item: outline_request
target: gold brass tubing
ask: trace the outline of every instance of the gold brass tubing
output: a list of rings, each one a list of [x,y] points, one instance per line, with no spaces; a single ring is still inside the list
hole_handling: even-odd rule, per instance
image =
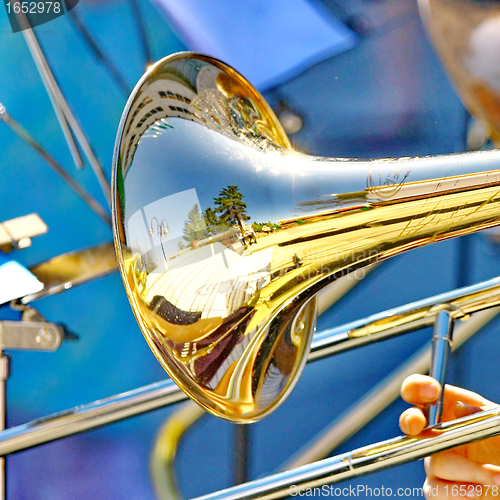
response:
[[[486,151],[457,155],[365,161],[305,156],[292,151],[281,125],[263,98],[240,74],[222,62],[199,53],[174,54],[155,64],[138,82],[123,113],[115,146],[113,177],[113,229],[120,269],[130,303],[147,342],[164,369],[192,398],[217,417],[240,423],[256,421],[271,413],[290,394],[307,359],[317,312],[314,298],[321,289],[342,276],[411,249],[494,226],[500,223],[500,151]],[[150,220],[168,220],[169,234],[165,237],[150,233]],[[471,303],[454,303],[457,318],[474,312],[477,301],[471,296]],[[428,324],[425,314],[414,323]],[[393,318],[393,332],[400,327]]]
[[[191,401],[189,401],[184,404],[168,418],[158,433],[150,459],[150,473],[156,495],[158,499],[172,500],[179,500],[182,498],[178,490],[174,467],[178,446],[184,434],[202,417],[207,414],[203,409]]]
[[[22,304],[26,304],[34,300],[66,290],[84,282],[102,277],[111,273],[117,271],[117,262],[114,248],[112,243],[105,243],[85,249],[60,255],[40,264],[31,267],[30,271],[44,284],[44,288],[40,292],[26,296],[21,299]]]
[[[500,277],[467,287],[454,290],[372,315],[366,318],[335,328],[316,333],[314,337],[308,359],[312,360],[348,350],[359,346],[378,341],[433,325],[436,314],[443,309],[452,310],[455,319],[465,319],[472,313],[500,305]]]

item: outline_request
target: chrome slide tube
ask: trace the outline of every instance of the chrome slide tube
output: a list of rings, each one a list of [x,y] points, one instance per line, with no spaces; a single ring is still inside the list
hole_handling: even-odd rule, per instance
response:
[[[196,500],[247,500],[258,499],[267,500],[284,498],[307,488],[319,488],[402,464],[472,441],[483,439],[500,434],[500,405],[490,410],[474,414],[464,418],[440,424],[417,437],[402,436],[381,442],[295,469],[273,475],[197,498]]]
[[[124,393],[35,420],[0,432],[0,457],[9,454],[134,416],[184,400],[186,396],[170,379]],[[387,337],[411,331],[423,326],[420,316],[424,306],[430,310],[435,304],[452,304],[457,301],[461,300],[476,311],[497,305],[500,298],[500,277],[491,280],[395,308],[337,328],[318,333],[313,340],[309,361],[323,358],[331,354],[383,339],[382,335],[371,335],[358,339],[348,337],[355,327],[370,329],[371,320],[394,317],[400,318],[400,314],[408,315],[404,325],[399,327],[397,334],[392,332]],[[434,317],[430,314],[431,324]]]
[[[419,350],[403,364],[375,385],[371,390],[344,412],[328,426],[321,431],[284,463],[280,466],[279,470],[286,470],[302,466],[327,457],[339,446],[371,421],[399,397],[403,381],[412,374],[417,373],[426,374],[429,370],[431,355],[431,347],[428,343]],[[468,320],[457,325],[453,335],[453,352],[457,349],[492,320],[500,313],[500,307],[497,307],[476,313]]]
[[[171,380],[166,380],[88,404],[77,407],[20,425],[0,432],[0,457],[88,430],[109,424],[172,404],[188,398]]]

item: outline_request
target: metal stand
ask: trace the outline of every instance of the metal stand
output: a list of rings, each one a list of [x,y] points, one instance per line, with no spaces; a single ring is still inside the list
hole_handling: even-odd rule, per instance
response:
[[[250,438],[251,424],[235,424],[233,427],[234,434],[233,435],[233,484],[236,485],[248,482],[250,478]]]
[[[102,168],[85,136],[62,93],[39,44],[35,34],[29,23],[27,18],[21,10],[16,16],[29,49],[50,99],[74,160],[77,167],[81,169],[82,163],[74,138],[77,140],[83,152],[87,158],[95,174],[108,203],[110,203],[110,188]]]
[[[58,349],[64,339],[76,339],[74,335],[68,333],[64,326],[46,322],[42,316],[33,308],[26,307],[23,316],[35,321],[0,321],[0,431],[4,431],[6,427],[7,404],[6,391],[6,384],[10,371],[10,358],[4,353],[4,349],[51,351]],[[1,456],[0,461],[0,500],[6,500],[6,456]]]
[[[9,357],[7,356],[1,350],[0,355],[0,430],[5,430],[6,426],[6,382],[9,375]],[[6,457],[0,457],[0,499],[6,499]]]

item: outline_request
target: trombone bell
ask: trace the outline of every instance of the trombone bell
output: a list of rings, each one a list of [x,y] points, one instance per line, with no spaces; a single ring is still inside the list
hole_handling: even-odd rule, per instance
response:
[[[356,161],[305,156],[294,152],[279,122],[258,92],[237,72],[220,61],[199,54],[185,53],[167,57],[153,66],[136,85],[123,114],[115,147],[113,179],[113,209],[115,244],[125,288],[141,330],[159,362],[182,389],[209,412],[235,422],[253,422],[272,412],[293,388],[304,366],[316,321],[316,293],[330,282],[359,268],[422,245],[497,225],[500,219],[500,157],[497,151],[437,157]]]

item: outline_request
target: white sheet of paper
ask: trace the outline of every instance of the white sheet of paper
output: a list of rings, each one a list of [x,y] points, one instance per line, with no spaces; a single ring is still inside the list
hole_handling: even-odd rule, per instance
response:
[[[10,301],[42,290],[44,286],[29,270],[17,262],[10,260],[0,265],[0,304],[2,304]]]

